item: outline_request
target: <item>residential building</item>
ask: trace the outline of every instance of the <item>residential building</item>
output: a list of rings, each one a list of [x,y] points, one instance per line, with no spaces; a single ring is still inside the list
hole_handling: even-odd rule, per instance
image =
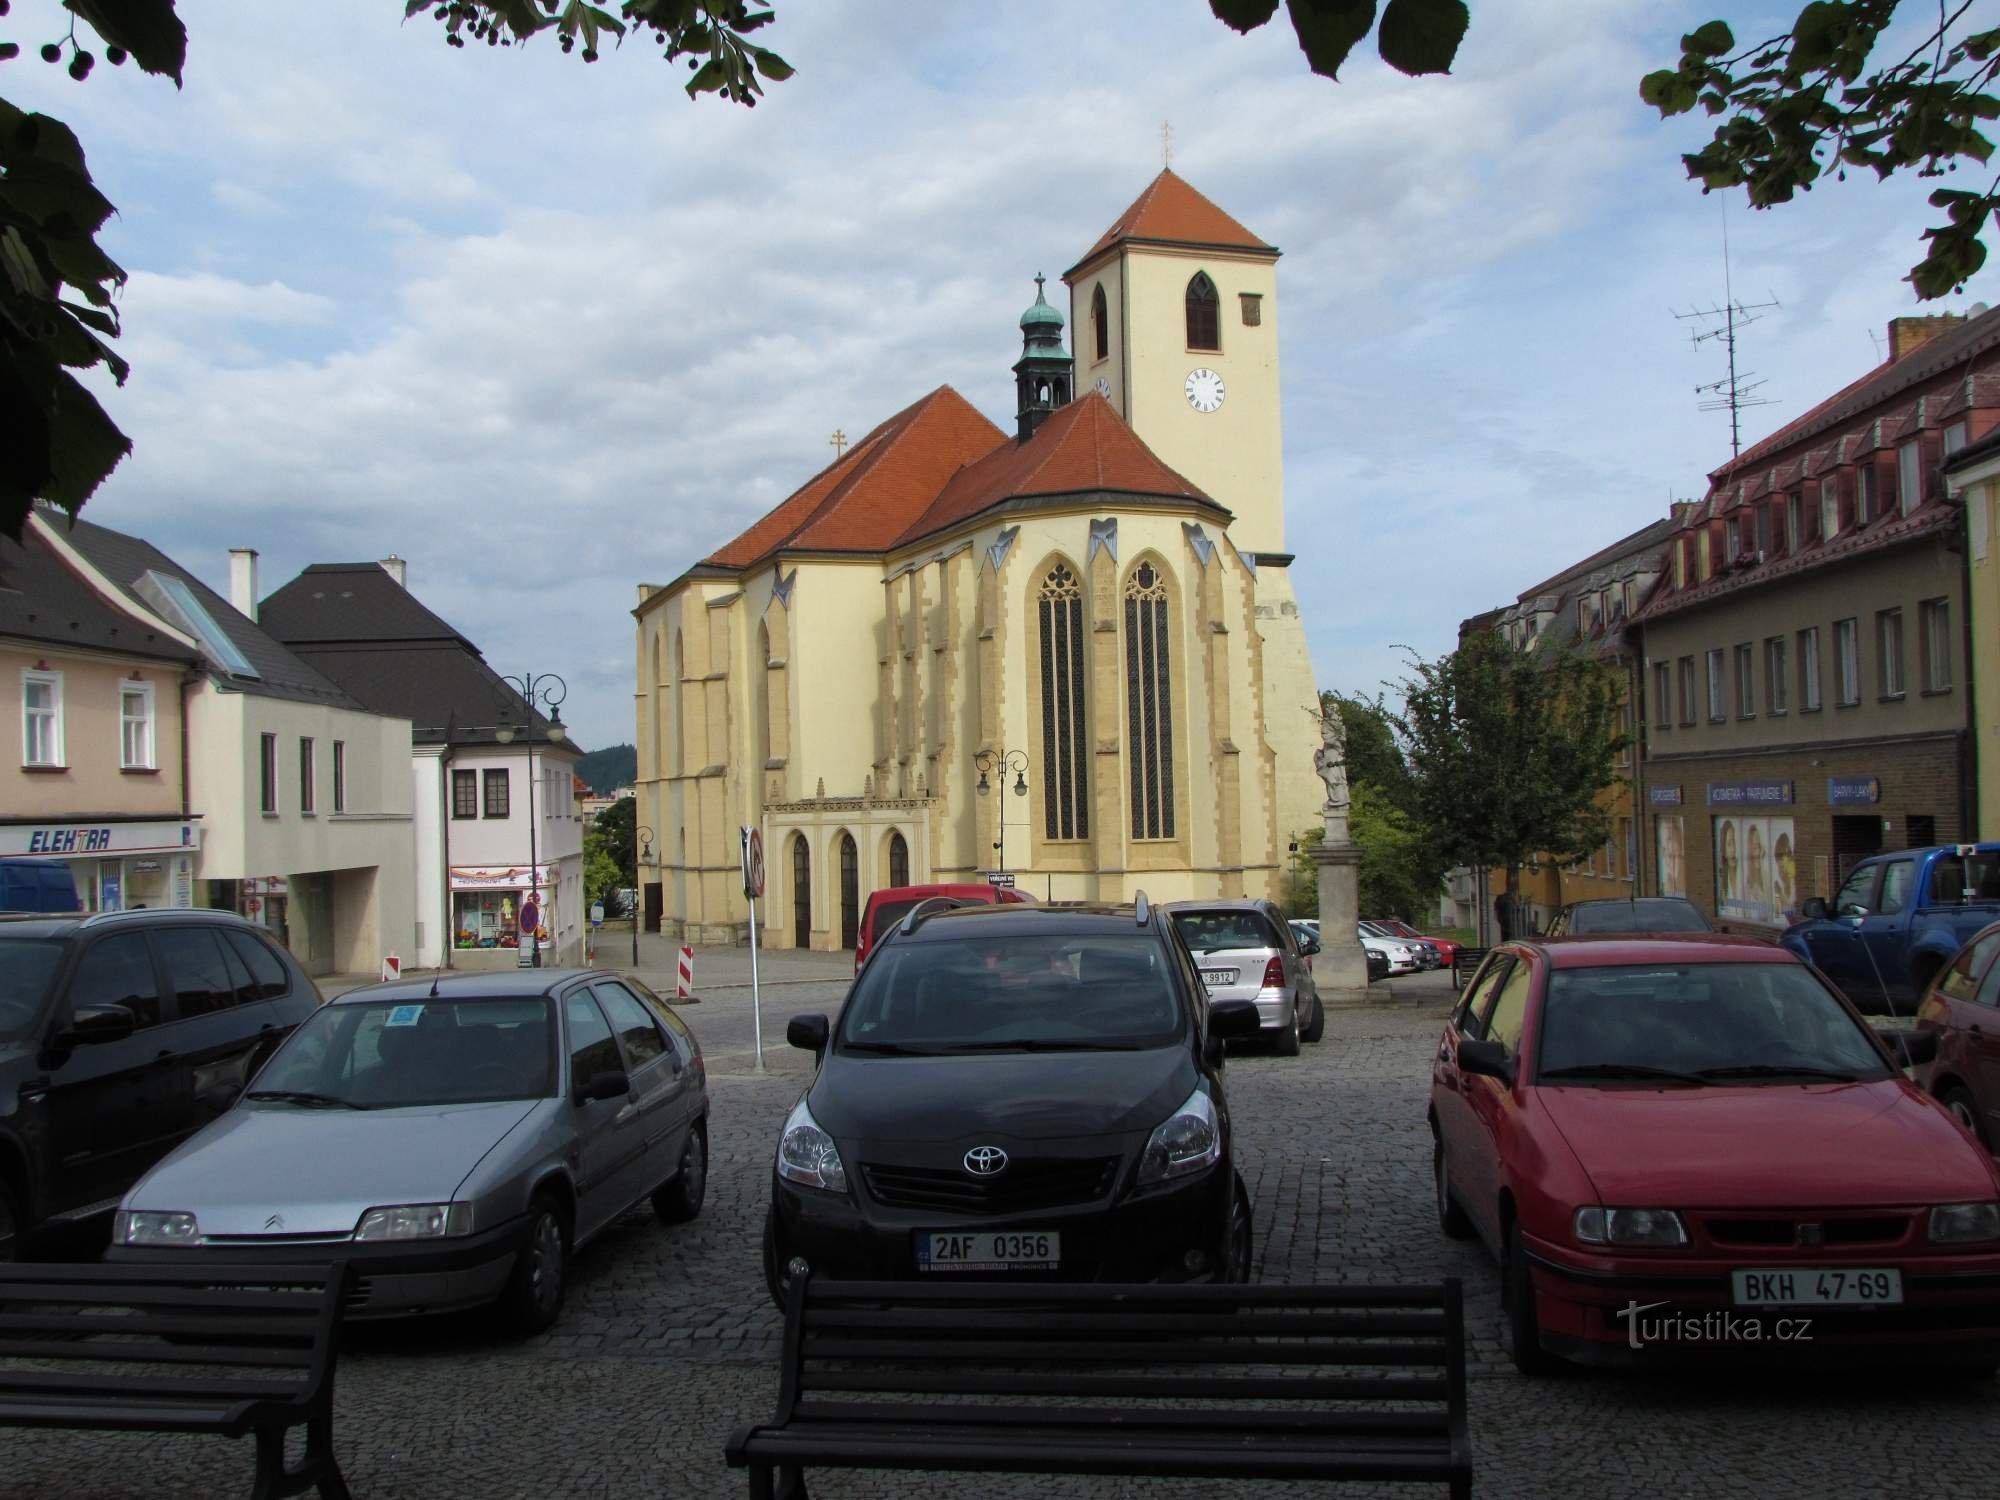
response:
[[[65,859],[84,910],[194,905],[194,866],[202,838],[201,818],[190,816],[186,802],[184,689],[197,680],[199,652],[164,624],[99,593],[30,524],[19,544],[0,536],[0,680],[16,701],[16,710],[0,716],[0,858]]]
[[[1707,495],[1679,519],[1668,578],[1639,618],[1652,694],[1647,702],[1647,838],[1663,894],[1685,894],[1731,929],[1767,933],[1780,929],[1810,896],[1831,897],[1850,864],[1879,850],[1954,841],[1973,833],[1967,682],[1971,667],[1961,517],[1943,482],[1943,461],[1993,428],[2000,406],[2000,312],[1964,319],[1950,315],[1892,321],[1888,360],[1711,474]]]
[[[1961,502],[1965,527],[1966,607],[1964,612],[1965,674],[1974,745],[1977,837],[1982,841],[2000,840],[2000,557],[1995,554],[2000,539],[2000,429],[1972,441],[1947,460],[1946,478],[1949,495]],[[1935,654],[1939,647],[1927,641],[1926,648]]]
[[[422,967],[492,967],[518,964],[523,945],[540,941],[544,964],[581,963],[587,922],[582,883],[583,819],[574,771],[579,755],[559,721],[528,706],[517,687],[490,668],[474,643],[424,605],[407,587],[406,562],[395,556],[379,562],[314,564],[261,602],[261,620],[298,655],[361,702],[405,720],[409,727],[402,746],[415,819],[413,901],[415,964]],[[524,933],[520,916],[531,891],[538,906],[538,938]]]
[[[1005,434],[947,385],[881,422],[748,530],[662,586],[640,585],[636,637],[639,823],[656,834],[640,873],[648,921],[707,942],[740,937],[748,914],[737,873],[740,827],[761,828],[766,849],[765,932],[776,946],[851,948],[867,892],[893,883],[976,879],[1002,870],[1044,898],[1278,896],[1289,842],[1319,822],[1317,694],[1285,546],[1275,249],[1166,170],[1065,275],[1077,356],[1064,349],[1065,318],[1041,288],[1022,319],[1015,431]]]
[[[1619,756],[1617,781],[1599,796],[1608,821],[1609,838],[1583,858],[1567,864],[1544,854],[1516,873],[1523,920],[1539,931],[1569,901],[1631,897],[1640,891],[1639,809],[1637,804],[1638,710],[1645,689],[1639,678],[1640,652],[1631,620],[1650,599],[1663,576],[1675,523],[1670,517],[1644,526],[1519,595],[1515,603],[1462,622],[1460,637],[1479,630],[1496,630],[1519,648],[1584,652],[1605,664],[1621,681],[1623,731],[1628,744]],[[1485,928],[1492,899],[1507,888],[1505,869],[1486,871],[1483,893],[1468,872],[1457,872],[1450,882],[1454,924]]]
[[[29,522],[38,538],[100,597],[177,638],[199,656],[199,667],[183,688],[185,811],[201,830],[192,859],[190,905],[233,909],[266,925],[313,974],[377,971],[384,955],[411,952],[411,807],[403,765],[409,721],[371,711],[290,652],[190,572],[143,539],[40,508]],[[236,554],[231,567],[238,576],[255,554]],[[133,903],[129,886],[118,893],[121,903]]]

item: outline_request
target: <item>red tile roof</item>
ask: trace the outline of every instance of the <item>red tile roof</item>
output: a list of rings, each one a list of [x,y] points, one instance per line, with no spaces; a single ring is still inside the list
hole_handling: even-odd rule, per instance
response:
[[[742,534],[708,557],[706,563],[736,569],[750,569],[783,548],[862,552],[886,550],[934,500],[955,473],[1007,441],[1003,433],[949,386],[943,386],[885,421]]]
[[[1093,392],[1051,414],[1027,443],[1008,442],[955,475],[897,542],[908,543],[947,528],[1011,499],[1105,491],[1216,502],[1156,457],[1103,396]]]
[[[1165,168],[1077,264],[1080,268],[1113,246],[1128,239],[1238,248],[1273,255],[1279,254],[1275,246],[1269,246],[1170,170]]]

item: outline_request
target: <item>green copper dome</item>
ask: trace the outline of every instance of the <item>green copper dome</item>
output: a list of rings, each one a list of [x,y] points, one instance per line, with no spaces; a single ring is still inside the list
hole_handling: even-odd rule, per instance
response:
[[[1020,320],[1020,327],[1025,331],[1043,328],[1058,332],[1064,327],[1064,319],[1061,313],[1046,301],[1043,290],[1044,276],[1039,272],[1035,279],[1037,286],[1037,295],[1035,303],[1025,311]]]

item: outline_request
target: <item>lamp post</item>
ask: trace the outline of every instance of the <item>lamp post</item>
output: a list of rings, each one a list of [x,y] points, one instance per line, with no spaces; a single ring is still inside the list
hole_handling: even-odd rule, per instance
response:
[[[632,915],[633,923],[633,967],[637,968],[639,961],[639,931],[642,919],[643,894],[644,886],[642,875],[643,866],[650,854],[650,843],[654,835],[651,829],[637,824],[635,815],[635,895]],[[638,806],[635,799],[635,814]]]
[[[558,706],[566,699],[567,685],[557,674],[528,672],[515,676],[503,676],[502,680],[520,695],[527,708],[528,764],[530,859],[529,903],[536,906],[536,922],[526,935],[531,945],[531,967],[541,968],[539,929],[542,915],[539,901],[538,828],[535,801],[534,728],[532,723],[540,705],[548,708],[551,721],[546,732],[549,740],[558,743],[565,737]],[[511,743],[515,735],[514,728],[503,721],[494,734],[501,744]]]
[[[995,772],[1004,792],[1007,770],[1016,772],[1012,790],[1017,796],[1026,797],[1028,789],[1025,780],[1025,772],[1030,760],[1024,751],[995,747],[974,753],[973,761],[980,774],[975,790],[983,798],[992,790],[988,775]],[[998,873],[1004,875],[1006,871],[1004,847],[1005,823],[1004,803],[998,810],[997,827],[999,836],[994,845],[998,855]]]

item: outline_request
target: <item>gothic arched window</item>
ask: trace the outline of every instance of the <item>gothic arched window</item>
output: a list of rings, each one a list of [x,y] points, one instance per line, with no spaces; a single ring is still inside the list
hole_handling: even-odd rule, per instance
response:
[[[1169,649],[1168,594],[1163,576],[1147,561],[1136,569],[1126,587],[1124,603],[1131,811],[1133,838],[1171,838],[1175,836],[1171,689]]]
[[[1044,788],[1044,836],[1050,839],[1080,839],[1088,837],[1089,787],[1084,692],[1084,637],[1081,587],[1078,578],[1066,564],[1059,563],[1046,575],[1039,597],[1039,626],[1044,764],[1047,770]]]
[[[898,831],[891,834],[888,855],[889,877],[888,884],[893,887],[904,887],[910,884],[909,852],[907,843],[902,834]]]
[[[1205,272],[1197,272],[1188,284],[1185,297],[1187,347],[1192,350],[1219,351],[1219,297],[1215,285]]]
[[[1103,286],[1100,282],[1093,290],[1091,305],[1091,315],[1094,337],[1095,359],[1102,360],[1108,357],[1109,338],[1107,301]]]

